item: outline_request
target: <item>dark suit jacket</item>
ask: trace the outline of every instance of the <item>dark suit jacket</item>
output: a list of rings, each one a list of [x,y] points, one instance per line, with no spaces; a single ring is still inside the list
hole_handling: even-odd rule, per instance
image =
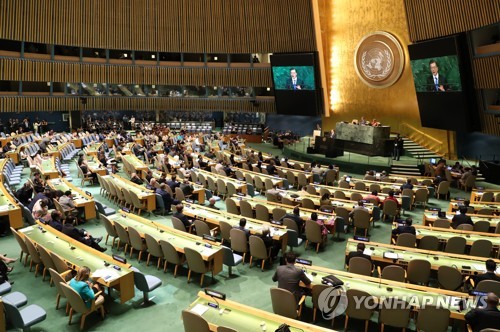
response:
[[[371,257],[361,252],[355,251],[351,251],[346,258],[345,264],[348,265],[351,258],[356,257],[362,257],[367,259],[371,262],[372,261]]]
[[[460,225],[463,224],[468,224],[473,225],[473,221],[472,221],[471,217],[467,216],[468,215],[458,214],[460,215],[455,215],[452,220],[451,227],[455,229]]]
[[[474,332],[478,332],[484,329],[489,328],[498,329],[500,326],[500,311],[495,308],[486,308],[482,309],[474,309],[468,312],[465,316],[466,321],[472,328]]]
[[[130,181],[139,185],[142,185],[143,183],[143,179],[142,181],[139,177],[135,177],[130,180]]]
[[[475,279],[475,284],[476,288],[479,283],[480,282],[486,280],[491,280],[500,282],[500,277],[499,277],[494,273],[496,272],[485,272],[487,273],[480,274],[476,276],[475,275],[474,281]]]
[[[396,234],[395,235],[399,234],[408,233],[416,235],[416,231],[414,227],[412,226],[399,226],[399,227],[393,230],[392,229],[392,234]]]
[[[289,291],[294,294],[297,301],[299,300],[302,295],[302,291],[299,286],[299,282],[301,281],[308,286],[311,282],[306,276],[304,272],[293,265],[286,264],[278,267],[272,279],[274,282],[278,281],[278,287]]]
[[[437,91],[435,87],[435,84],[433,75],[429,75],[431,76],[427,77],[427,90],[431,92],[440,92],[442,91]],[[441,86],[442,84],[445,90],[445,91],[449,89],[449,86],[447,85],[447,81],[445,76],[440,73],[439,72],[438,79],[438,85]]]
[[[288,90],[294,90],[291,77],[289,79],[288,77],[285,88]],[[304,80],[298,77],[297,78],[296,85],[300,86],[302,90],[305,89]]]
[[[184,213],[175,212],[172,216],[177,218],[181,220],[181,221],[184,225],[186,228],[187,231],[191,225],[191,223],[188,218],[188,217],[183,214]]]
[[[175,188],[180,186],[180,184],[181,183],[177,182],[171,180],[167,180],[166,183],[172,190],[173,191],[175,191]]]
[[[294,220],[297,224],[299,231],[299,233],[302,233],[302,228],[304,224],[304,220],[301,217],[294,214],[288,214],[288,213],[284,215],[280,221],[282,221],[286,218],[288,218]]]
[[[266,169],[269,174],[270,175],[274,175],[276,172],[276,167],[274,165],[268,164],[270,165],[267,165]]]

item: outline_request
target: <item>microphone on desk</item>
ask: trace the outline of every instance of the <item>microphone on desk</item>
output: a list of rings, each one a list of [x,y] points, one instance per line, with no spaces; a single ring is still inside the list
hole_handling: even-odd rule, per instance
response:
[[[160,231],[158,232],[163,233],[164,231],[165,230],[160,230],[158,226],[155,222],[151,220],[150,222],[156,227],[157,231]]]
[[[67,241],[56,236],[56,238],[62,241],[67,243],[71,250],[75,250],[77,248],[73,246],[72,246],[70,242]]]

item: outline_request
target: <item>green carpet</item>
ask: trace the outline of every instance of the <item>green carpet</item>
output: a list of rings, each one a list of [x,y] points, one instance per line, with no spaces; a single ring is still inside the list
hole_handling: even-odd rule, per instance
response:
[[[135,330],[160,331],[184,331],[180,312],[194,301],[199,291],[199,274],[194,276],[191,283],[187,284],[187,268],[180,269],[177,278],[173,277],[172,268],[165,273],[161,270],[156,270],[156,260],[147,268],[144,261],[139,263],[136,254],[128,261],[143,272],[160,277],[164,284],[149,295],[155,296],[154,305],[146,308],[139,308],[138,304],[142,299],[142,294],[137,289],[135,298],[124,304],[120,304],[115,293],[114,299],[107,297],[105,305],[108,314],[103,321],[97,313],[88,317],[86,323],[86,331],[131,331]],[[276,261],[273,266],[262,272],[255,264],[252,269],[246,264],[233,268],[234,277],[228,279],[226,266],[216,277],[212,288],[226,293],[229,299],[271,312],[272,310],[269,288],[276,285],[271,279],[277,265]],[[33,331],[78,331],[80,315],[75,315],[72,326],[68,326],[68,318],[64,312],[65,300],[62,298],[62,309],[55,310],[56,292],[55,287],[49,287],[48,277],[43,283],[41,276],[36,277],[20,263],[16,261],[14,270],[9,277],[15,281],[13,291],[20,291],[26,294],[30,304],[38,304],[47,311],[47,319],[34,327]],[[305,250],[303,246],[295,250],[302,258],[311,259],[315,265],[336,269],[343,269],[345,246],[345,242],[329,241],[325,250],[317,254],[313,249]],[[378,222],[375,228],[371,230],[371,239],[378,242],[389,243],[391,224]],[[2,253],[6,253],[10,257],[19,257],[19,247],[12,235],[0,239]],[[94,236],[106,236],[104,226],[97,220],[92,220],[81,226]],[[120,208],[100,195],[98,185],[90,186],[85,184],[84,189],[92,193],[95,199],[116,209]],[[418,208],[407,213],[417,225],[422,222],[423,208]],[[275,154],[282,153],[269,144],[253,144],[256,149]],[[149,219],[171,226],[170,217],[142,214]],[[312,304],[308,298],[307,307],[303,312],[303,321],[312,322]],[[429,206],[446,208],[449,202],[431,198]],[[73,183],[80,186],[74,162],[69,163],[73,179]],[[353,321],[349,323],[349,330],[363,330],[364,323]],[[334,329],[343,330],[344,318],[336,318]],[[459,195],[466,197],[465,193],[452,188],[451,198]],[[122,254],[124,253],[108,246],[107,254]],[[330,323],[319,318],[318,325],[329,327]],[[29,174],[29,168],[23,171],[23,184]],[[378,330],[378,326],[372,322],[370,330]],[[341,169],[342,173],[348,172],[355,176],[349,169]],[[218,207],[225,208],[223,203],[218,202]],[[352,238],[352,232],[344,236]],[[207,274],[206,283],[211,280]]]

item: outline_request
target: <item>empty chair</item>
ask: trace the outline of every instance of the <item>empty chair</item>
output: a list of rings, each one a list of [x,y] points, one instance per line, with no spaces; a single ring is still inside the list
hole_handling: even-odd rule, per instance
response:
[[[100,292],[96,293],[90,307],[87,306],[81,296],[71,287],[65,283],[60,283],[60,284],[70,306],[69,319],[69,326],[71,323],[74,312],[77,312],[82,314],[80,325],[80,329],[84,329],[85,320],[87,315],[98,310],[99,310],[103,319],[105,315],[104,305],[104,297],[100,296]]]
[[[439,184],[437,189],[435,193],[436,198],[440,199],[441,196],[444,195],[446,199],[449,199],[449,195],[450,193],[449,189],[450,185],[450,182],[446,181],[441,181]]]
[[[266,194],[266,198],[268,202],[272,202],[276,203],[279,202],[278,194],[274,193],[267,192]]]
[[[350,200],[353,201],[358,202],[358,201],[363,199],[363,196],[359,193],[353,192],[355,193],[351,193]]]
[[[426,235],[421,238],[418,245],[418,248],[427,250],[436,251],[439,249],[439,239],[435,236],[430,235]]]
[[[374,301],[373,297],[368,293],[360,290],[352,289],[348,289],[346,292],[347,301],[347,305],[345,313],[346,317],[345,320],[344,331],[347,331],[348,322],[350,318],[357,319],[365,321],[365,332],[369,331],[368,330],[369,322],[375,308]],[[360,303],[361,307],[357,304],[356,300],[361,298],[366,299]]]
[[[314,185],[307,185],[306,188],[307,193],[311,194],[312,195],[316,195],[317,193],[316,189]]]
[[[464,254],[466,245],[466,239],[462,237],[458,236],[456,236],[449,239],[448,240],[446,244],[445,249],[444,251],[448,253],[460,254]]]
[[[219,225],[221,237],[221,243],[230,243],[231,241],[230,236],[230,232],[232,228],[232,226],[228,223],[224,221],[219,221]]]
[[[314,210],[315,209],[315,205],[313,201],[311,199],[306,197],[302,199],[301,204],[303,208],[308,209]]]
[[[211,332],[208,322],[201,316],[196,313],[192,312],[188,310],[183,310],[182,313],[182,317],[184,325],[184,331],[187,332]]]
[[[256,219],[263,221],[268,222],[269,222],[269,211],[267,207],[261,204],[257,204],[255,205]]]
[[[334,198],[339,199],[346,199],[346,196],[344,192],[339,190],[336,190],[334,193]]]
[[[288,290],[275,287],[271,287],[270,291],[273,309],[274,313],[282,316],[294,319],[300,318],[302,306],[305,300],[305,296],[303,296],[297,301],[294,295]]]
[[[123,226],[116,222],[115,221],[114,225],[118,235],[119,239],[117,247],[119,248],[122,243],[124,246],[124,251],[126,254],[129,245],[131,244],[130,241],[129,235],[127,231]]]
[[[433,224],[432,226],[438,228],[445,228],[447,229],[451,227],[451,225],[448,219],[436,219]]]
[[[298,185],[298,189],[302,188],[303,187],[308,185],[309,183],[305,174],[303,173],[298,173],[297,176]]]
[[[438,270],[438,281],[440,288],[453,291],[457,291],[462,288],[463,282],[463,277],[461,272],[457,269],[452,267],[446,266],[440,266]]]
[[[485,233],[489,232],[490,224],[489,222],[484,220],[480,220],[480,221],[475,222],[473,226],[473,230],[477,232],[485,232]]]
[[[231,245],[231,249],[236,252],[242,254],[243,259],[243,263],[244,265],[246,253],[248,252],[248,241],[246,233],[243,230],[239,229],[232,228],[230,231]]]
[[[382,271],[381,272],[379,268],[379,274],[382,279],[392,280],[395,281],[402,282],[406,282],[406,272],[401,266],[395,265],[390,265],[385,267],[384,267]]]
[[[196,228],[196,234],[201,237],[204,235],[207,235],[212,236],[211,231],[207,223],[203,221],[199,220],[194,220],[195,230]]]
[[[480,201],[483,202],[494,202],[494,193],[492,192],[484,192],[482,196]]]
[[[409,262],[407,272],[407,276],[408,282],[416,284],[422,284],[427,285],[430,277],[431,268],[431,264],[426,260],[414,259]]]
[[[149,298],[149,292],[153,291],[162,285],[161,279],[151,275],[146,275],[141,272],[136,268],[132,267],[134,275],[134,283],[137,288],[143,292],[143,301],[140,305],[147,305],[151,304],[154,297]]]
[[[268,259],[271,263],[271,248],[267,249],[263,239],[257,236],[252,235],[249,239],[250,255],[250,267],[252,267],[252,262],[254,258],[257,259],[261,259],[262,261],[261,266],[261,270],[263,271],[265,264],[265,263]]]
[[[23,265],[26,266],[27,261],[30,254],[27,246],[26,245],[26,244],[21,236],[14,228],[10,227],[11,231],[19,245],[21,249],[20,257],[20,261],[22,261],[23,255],[24,254],[26,254]]]
[[[372,268],[373,266],[371,261],[363,257],[353,257],[349,260],[348,265],[348,272],[367,276],[371,276],[372,274]]]
[[[382,213],[383,211],[382,220],[383,221],[385,221],[386,217],[387,216],[393,217],[392,218],[392,222],[394,222],[395,218],[398,213],[398,207],[396,202],[392,200],[388,200],[386,199],[383,204],[383,208]]]
[[[41,262],[42,260],[43,266],[42,281],[44,281],[47,273],[48,269],[53,268],[51,269],[56,269],[55,265],[49,253],[44,247],[40,246],[38,246],[38,251],[40,256]],[[53,281],[51,277],[50,282],[51,285]]]
[[[27,237],[25,237],[24,240],[28,249],[31,258],[30,263],[30,273],[34,264],[35,266],[35,277],[37,277],[38,271],[39,268],[42,263],[39,252],[38,251],[32,241]]]
[[[416,236],[413,234],[407,233],[403,233],[398,235],[396,243],[397,246],[402,246],[407,247],[414,248],[416,244]]]
[[[241,200],[240,203],[240,211],[242,216],[248,218],[254,218],[253,210],[251,205],[248,201],[244,200]]]
[[[147,248],[145,242],[135,228],[134,228],[130,226],[128,228],[128,233],[130,241],[130,257],[132,257],[132,254],[134,249],[138,251],[138,262],[140,262],[142,255],[142,254]]]
[[[302,244],[303,240],[299,237],[298,232],[292,229],[289,229],[287,226],[288,241],[287,243],[290,248],[290,252],[291,250],[293,253],[293,248],[298,247]],[[293,220],[292,222],[295,224],[295,223]]]
[[[326,185],[332,185],[333,187],[335,180],[336,182],[337,175],[337,171],[333,169],[330,169],[325,172],[324,180]]]
[[[210,262],[204,261],[200,253],[196,250],[186,247],[185,246],[184,251],[189,270],[188,273],[188,284],[190,281],[192,272],[199,273],[201,274],[200,282],[200,286],[202,288],[205,275],[208,272],[212,272],[212,281],[213,279],[213,267]]]
[[[472,244],[471,249],[469,255],[471,256],[486,257],[490,257],[492,249],[493,246],[491,241],[484,239],[478,239]]]
[[[477,212],[478,215],[493,215],[493,210],[491,209],[485,208],[481,208],[483,209],[479,209]]]
[[[35,304],[32,304],[20,310],[17,307],[7,300],[4,300],[3,303],[5,314],[6,319],[16,328],[25,331],[29,331],[30,327],[46,319],[46,311],[41,307]]]
[[[357,209],[359,210],[354,210],[353,219],[354,230],[354,234],[356,234],[358,228],[359,229],[364,229],[364,236],[366,237],[368,233],[368,230],[370,226],[370,215],[368,211]]]
[[[60,300],[62,298],[66,298],[66,296],[64,292],[60,283],[65,283],[66,281],[64,277],[60,275],[57,271],[51,268],[49,268],[49,272],[54,284],[57,291],[56,302],[56,310],[60,309],[59,308]],[[69,303],[67,303],[66,308],[66,314],[68,313],[69,309]]]
[[[419,308],[416,323],[417,331],[422,331],[445,332],[448,330],[450,315],[450,310],[446,309],[447,308],[438,307],[427,304],[424,308]]]
[[[228,213],[239,215],[240,213],[238,209],[237,205],[234,199],[232,198],[227,198],[225,202],[226,204],[226,208]]]
[[[428,199],[428,190],[424,188],[420,188],[416,190],[414,196],[414,201],[413,201],[415,205],[419,204],[424,206],[425,209]]]
[[[180,231],[187,232],[186,227],[180,219],[175,217],[172,217],[171,219],[174,229],[176,229]],[[188,229],[191,230],[191,227]]]
[[[144,236],[148,253],[147,260],[147,266],[149,266],[150,260],[152,256],[157,258],[157,269],[159,269],[162,260],[164,256],[160,245],[158,241],[150,235],[146,233],[145,232]]]
[[[272,212],[273,216],[273,220],[281,220],[286,214],[286,210],[282,208],[274,208]]]
[[[232,275],[232,267],[234,267],[238,265],[243,261],[243,257],[242,256],[235,253],[228,247],[222,245],[221,248],[223,251],[223,264],[227,266],[228,268],[228,276],[231,277]]]
[[[411,308],[407,302],[399,300],[393,302],[389,297],[381,304],[381,308],[379,316],[379,324],[381,324],[381,331],[384,332],[384,326],[386,325],[398,328],[402,328],[404,332],[409,322],[410,318],[410,314]]]
[[[355,183],[354,188],[355,190],[359,190],[364,191],[366,190],[366,186],[364,182],[359,181]]]
[[[350,187],[350,186],[349,182],[345,181],[346,180],[343,180],[339,181],[339,188],[345,189],[349,189]]]
[[[66,279],[67,281],[72,277],[69,271],[71,271],[66,263],[59,255],[55,254],[52,252],[50,252],[50,255],[58,273]]]
[[[169,262],[175,265],[174,274],[174,278],[176,277],[178,268],[180,266],[185,263],[185,259],[184,255],[180,254],[172,245],[172,244],[166,241],[162,240],[160,240],[160,246],[162,250],[164,261],[164,271],[165,273]]]

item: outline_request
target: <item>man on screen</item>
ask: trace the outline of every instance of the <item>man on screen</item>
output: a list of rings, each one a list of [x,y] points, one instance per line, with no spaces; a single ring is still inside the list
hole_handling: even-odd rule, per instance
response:
[[[300,90],[305,89],[304,82],[303,80],[297,77],[297,72],[295,68],[291,68],[290,71],[290,77],[291,78],[287,79],[286,85],[286,89],[289,90]]]
[[[429,62],[429,67],[432,74],[432,76],[427,77],[427,87],[428,91],[433,92],[444,92],[448,90],[447,81],[444,75],[440,74],[439,72],[439,68],[437,63],[434,59]]]

